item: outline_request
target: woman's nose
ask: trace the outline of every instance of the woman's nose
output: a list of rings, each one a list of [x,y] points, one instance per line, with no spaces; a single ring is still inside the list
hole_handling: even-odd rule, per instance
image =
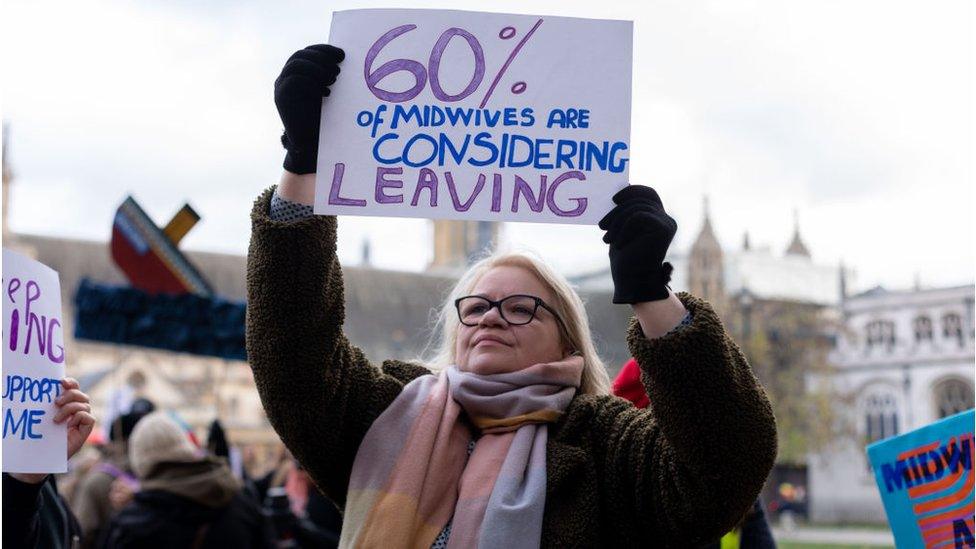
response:
[[[507,324],[501,315],[498,307],[492,307],[483,314],[479,322],[479,326],[506,326]]]

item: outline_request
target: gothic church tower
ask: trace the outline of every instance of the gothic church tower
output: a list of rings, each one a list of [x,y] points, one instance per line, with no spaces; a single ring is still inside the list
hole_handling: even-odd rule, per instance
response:
[[[708,301],[720,312],[725,300],[723,252],[712,227],[707,196],[703,199],[704,213],[704,223],[690,250],[688,265],[688,286],[689,292]]]

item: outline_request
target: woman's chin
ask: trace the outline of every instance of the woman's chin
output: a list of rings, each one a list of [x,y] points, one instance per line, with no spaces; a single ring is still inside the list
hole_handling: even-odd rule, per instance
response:
[[[515,358],[510,349],[490,347],[482,349],[479,349],[477,353],[469,357],[467,367],[461,369],[472,372],[483,374],[490,374],[514,371],[519,369],[515,363]]]

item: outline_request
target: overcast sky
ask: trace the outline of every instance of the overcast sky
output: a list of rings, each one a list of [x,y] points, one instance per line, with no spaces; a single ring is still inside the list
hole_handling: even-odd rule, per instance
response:
[[[635,38],[631,181],[657,187],[680,228],[673,248],[686,250],[702,224],[702,195],[709,194],[714,227],[725,248],[738,247],[746,230],[754,244],[784,250],[792,233],[794,207],[798,210],[803,238],[818,263],[844,262],[858,271],[858,286],[906,287],[918,276],[925,286],[974,282],[973,171],[973,9],[971,0],[732,1],[606,2],[500,0],[491,4],[493,11],[635,20]],[[3,12],[2,116],[10,125],[9,155],[16,177],[9,222],[15,231],[107,240],[115,208],[130,192],[161,225],[187,200],[204,218],[182,243],[187,248],[243,253],[249,237],[248,211],[255,195],[278,179],[283,152],[277,144],[281,128],[272,100],[272,83],[292,50],[327,40],[331,11],[364,7],[417,7],[481,10],[485,3],[412,1],[44,2],[6,0]],[[431,225],[425,220],[342,218],[339,251],[344,262],[357,263],[363,240],[371,241],[374,265],[419,271],[431,260]],[[507,224],[504,239],[538,251],[569,273],[608,265],[599,230],[593,227]]]

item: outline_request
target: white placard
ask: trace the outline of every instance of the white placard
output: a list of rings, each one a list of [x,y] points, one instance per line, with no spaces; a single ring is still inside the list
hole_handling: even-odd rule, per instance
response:
[[[60,285],[58,273],[50,268],[18,253],[3,248],[2,285],[3,375],[3,471],[23,473],[60,473],[66,471],[67,436],[65,423],[53,424],[56,408],[53,402],[61,393],[65,358]]]
[[[333,17],[329,42],[345,51],[341,72],[323,104],[316,184],[315,213],[478,220],[594,224],[612,208],[611,196],[628,183],[632,55],[632,22],[442,10],[370,10],[337,11]]]

